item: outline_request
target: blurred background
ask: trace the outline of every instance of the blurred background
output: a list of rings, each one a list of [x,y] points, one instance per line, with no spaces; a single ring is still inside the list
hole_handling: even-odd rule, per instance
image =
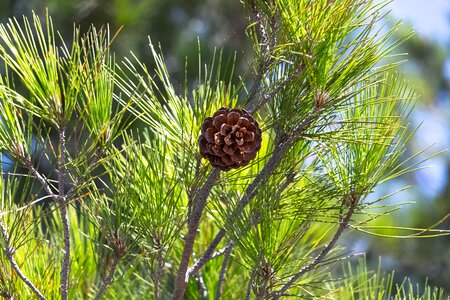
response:
[[[120,31],[113,46],[118,62],[131,51],[144,61],[149,57],[148,36],[156,43],[160,43],[176,86],[183,83],[185,58],[190,57],[187,74],[188,78],[195,78],[197,71],[197,48],[200,40],[202,55],[208,61],[216,47],[223,47],[225,57],[237,54],[237,74],[248,76],[249,65],[252,61],[250,40],[245,36],[246,18],[242,4],[236,0],[39,0],[0,0],[0,21],[4,22],[11,17],[30,16],[33,9],[39,16],[45,16],[47,7],[57,29],[69,44],[75,23],[85,32],[92,23],[97,27],[109,25],[112,32]],[[391,12],[386,20],[387,26],[403,19],[404,23],[400,35],[414,28],[416,34],[402,46],[399,52],[408,53],[407,61],[400,68],[421,94],[417,107],[411,117],[412,125],[421,127],[410,145],[409,153],[413,153],[432,146],[420,159],[449,147],[450,141],[450,0],[395,0],[384,9]],[[376,237],[351,231],[342,243],[355,252],[366,251],[370,266],[377,268],[379,256],[383,256],[381,265],[383,270],[395,270],[398,280],[408,275],[416,282],[423,283],[427,277],[430,284],[443,287],[450,292],[450,236],[430,239],[400,239]],[[450,211],[450,152],[445,152],[437,157],[425,162],[426,168],[380,187],[372,196],[375,197],[391,193],[407,186],[411,188],[388,199],[384,204],[410,202],[416,203],[403,206],[401,210],[377,220],[374,224],[426,228],[445,217]],[[444,220],[437,228],[450,229],[450,220]]]

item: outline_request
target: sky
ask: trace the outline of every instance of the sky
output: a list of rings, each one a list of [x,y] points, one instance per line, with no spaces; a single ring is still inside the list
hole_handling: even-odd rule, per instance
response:
[[[393,0],[387,7],[395,18],[404,20],[404,22],[411,24],[416,32],[421,36],[432,40],[440,44],[444,47],[450,47],[450,0]],[[436,151],[449,148],[450,137],[448,117],[450,114],[448,105],[446,111],[436,111],[436,108],[423,108],[417,107],[414,116],[414,120],[416,124],[422,123],[422,127],[417,136],[418,147],[425,148],[431,145],[436,145],[432,148]],[[448,180],[446,172],[445,160],[450,157],[448,152],[436,158],[425,164],[430,167],[416,173],[416,177],[420,186],[422,191],[427,191],[426,196],[433,197],[442,192]],[[446,75],[450,79],[450,56],[446,64]],[[447,104],[450,101],[447,94]]]
[[[394,0],[388,5],[388,9],[391,9],[393,15],[406,21],[412,24],[415,29],[420,35],[431,38],[444,44],[448,44],[450,41],[450,0]]]

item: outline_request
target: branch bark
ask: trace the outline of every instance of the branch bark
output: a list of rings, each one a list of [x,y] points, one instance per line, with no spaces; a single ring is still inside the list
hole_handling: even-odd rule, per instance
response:
[[[247,288],[245,300],[249,300],[251,295],[252,288],[253,282],[257,274],[257,268],[255,267],[251,274]]]
[[[221,171],[215,168],[211,172],[207,180],[195,197],[193,201],[193,209],[188,221],[188,232],[185,238],[183,251],[175,282],[175,287],[173,295],[173,300],[183,300],[185,289],[189,278],[187,273],[189,262],[193,252],[193,248],[198,228],[203,211],[206,205],[206,201],[214,184],[218,179]]]
[[[263,18],[254,1],[251,2],[250,7],[254,18],[254,22],[257,24],[259,33],[261,37],[261,51],[262,55],[259,59],[259,62],[257,71],[252,88],[251,89],[247,98],[247,103],[245,109],[249,111],[255,111],[254,107],[257,96],[261,90],[261,86],[264,75],[271,63],[271,52],[275,45],[275,39],[274,35],[276,23],[274,18],[271,20],[270,25],[271,33],[273,33],[272,38],[270,38],[268,29],[264,26],[264,22]]]
[[[203,300],[208,300],[208,291],[206,285],[204,281],[202,272],[200,272],[196,274],[195,279],[197,283],[198,291],[200,295],[200,299]]]
[[[94,300],[99,300],[103,295],[106,290],[107,287],[112,283],[114,276],[115,271],[118,264],[118,263],[122,257],[121,255],[116,255],[108,273],[107,277],[103,280],[98,292]]]
[[[34,293],[38,298],[42,300],[46,300],[46,298],[40,291],[29,279],[22,271],[17,263],[14,258],[14,249],[11,248],[9,242],[9,236],[6,227],[2,222],[0,219],[0,229],[2,237],[4,241],[4,245],[3,250],[10,263],[11,266],[16,273],[19,277]]]
[[[61,280],[60,287],[61,298],[64,300],[68,300],[69,279],[70,269],[70,230],[67,209],[67,199],[64,186],[65,186],[66,166],[66,132],[64,128],[59,128],[59,148],[58,169],[58,195],[53,192],[48,180],[45,176],[39,173],[34,167],[31,160],[23,158],[21,159],[22,163],[40,183],[47,194],[53,197],[54,201],[58,204],[63,228],[64,255],[60,273]]]
[[[259,174],[255,178],[252,183],[248,186],[244,195],[227,220],[227,223],[232,222],[233,219],[239,215],[252,199],[256,196],[255,192],[260,183],[268,179],[280,162],[292,144],[312,123],[320,111],[315,109],[306,116],[302,122],[295,127],[291,135],[278,139],[283,141],[282,142],[278,142],[269,160]],[[188,277],[196,273],[203,267],[205,263],[209,261],[215,250],[225,236],[226,232],[223,226],[216,235],[201,258],[190,268],[187,274]]]
[[[155,276],[152,276],[154,284],[154,294],[155,300],[159,300],[160,299],[159,294],[159,286],[161,278],[163,271],[164,264],[163,253],[163,248],[158,245],[157,262],[157,270]]]
[[[226,246],[224,250],[224,257],[221,268],[215,296],[215,300],[219,300],[221,296],[221,289],[223,282],[225,278],[226,271],[231,252],[234,246],[234,242],[232,242]]]
[[[61,281],[60,286],[61,298],[64,300],[68,300],[69,279],[70,267],[70,251],[71,253],[70,244],[70,231],[68,217],[66,198],[65,191],[65,180],[66,170],[65,166],[66,162],[66,141],[65,130],[63,127],[59,132],[59,148],[58,171],[58,194],[56,198],[59,207],[61,220],[63,228],[64,252],[63,260],[60,273]]]
[[[288,280],[288,281],[275,295],[271,300],[276,300],[280,298],[302,275],[309,271],[313,270],[326,256],[335,245],[338,240],[342,234],[348,227],[351,218],[355,209],[357,202],[358,201],[350,202],[350,206],[344,218],[341,219],[339,226],[336,232],[331,240],[325,248],[316,256],[312,262],[302,268]],[[344,199],[343,206],[348,199]]]

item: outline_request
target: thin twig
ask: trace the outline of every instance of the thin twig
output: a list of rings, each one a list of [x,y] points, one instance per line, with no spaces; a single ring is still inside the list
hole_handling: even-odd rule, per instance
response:
[[[302,68],[298,67],[300,68],[296,68],[292,74],[286,77],[280,82],[269,92],[262,95],[261,100],[256,103],[249,111],[250,114],[253,114],[266,104],[269,101],[273,99],[276,94],[277,94],[286,87],[288,83],[289,83],[299,76],[301,73]]]
[[[188,276],[190,276],[195,275],[204,265],[206,263],[210,260],[213,259],[214,252],[218,245],[226,234],[225,228],[221,228],[214,238],[212,242],[209,245],[207,249],[199,260],[196,261],[194,265],[190,268],[189,267]]]
[[[218,179],[221,171],[215,168],[211,172],[207,180],[194,198],[193,201],[193,209],[188,222],[188,232],[184,241],[184,247],[180,263],[175,281],[175,287],[173,295],[173,299],[179,300],[183,299],[184,294],[188,279],[187,272],[189,264],[193,251],[194,242],[196,237],[198,228],[203,211],[206,205],[206,201],[214,184]]]
[[[208,291],[205,283],[203,277],[202,272],[199,272],[195,277],[201,300],[207,300],[208,298]]]
[[[32,174],[39,182],[43,188],[46,193],[50,196],[52,196],[55,201],[57,196],[58,195],[55,195],[50,186],[49,181],[46,177],[37,171],[32,164],[31,160],[28,160],[22,164],[27,168],[28,169],[29,169]]]
[[[233,248],[235,244],[233,243],[235,242],[230,242],[228,245],[212,254],[211,257],[211,259],[214,259],[219,257],[225,254]]]
[[[103,295],[106,290],[107,287],[112,283],[114,276],[115,271],[118,264],[118,263],[122,257],[122,255],[116,255],[112,264],[109,270],[109,272],[106,278],[103,280],[101,285],[94,300],[99,300]]]
[[[246,293],[245,300],[249,300],[251,295],[252,288],[253,282],[256,276],[257,272],[257,268],[255,267],[251,274],[248,285],[247,286],[247,291]]]
[[[256,195],[255,191],[261,182],[267,180],[278,165],[281,161],[285,154],[289,148],[290,143],[286,142],[279,142],[273,151],[272,155],[267,163],[261,171],[255,178],[251,184],[247,188],[245,193],[241,199],[236,207],[228,218],[227,223],[232,222],[243,210],[248,204]],[[216,235],[201,258],[198,260],[190,270],[189,275],[194,274],[200,269],[202,268],[205,263],[211,259],[211,256],[216,248],[224,237],[226,233],[225,229],[222,227]]]
[[[307,265],[303,267],[295,274],[289,279],[287,283],[283,285],[281,289],[276,293],[272,300],[276,300],[280,298],[302,275],[309,271],[313,270],[325,257],[331,250],[335,245],[338,240],[344,231],[348,228],[350,220],[356,207],[357,201],[351,203],[349,208],[344,218],[341,219],[339,226],[336,232],[331,240],[328,244],[315,258],[312,262]],[[348,201],[345,198],[344,201]]]
[[[222,264],[218,282],[215,296],[215,300],[219,300],[221,296],[221,289],[223,282],[225,278],[226,271],[231,252],[234,246],[234,242],[231,242],[225,247],[224,252],[224,258]]]
[[[260,58],[255,78],[251,89],[247,98],[245,109],[250,111],[254,111],[253,107],[255,103],[257,96],[260,92],[263,78],[271,62],[271,50],[274,45],[269,41],[275,41],[275,39],[270,39],[268,33],[267,29],[265,28],[263,19],[261,14],[258,9],[256,5],[253,0],[250,6],[254,17],[254,21],[258,26],[258,30],[261,36],[262,54]]]
[[[38,298],[42,300],[46,300],[46,298],[39,290],[29,279],[22,271],[19,266],[15,260],[14,255],[14,249],[10,247],[9,242],[9,236],[6,227],[2,222],[0,219],[0,229],[2,237],[4,241],[4,245],[3,250],[11,265],[11,266],[15,272],[19,277],[34,293]]]
[[[60,129],[59,136],[59,148],[58,171],[58,194],[57,201],[59,206],[61,219],[63,228],[64,252],[63,261],[60,274],[61,278],[60,288],[61,296],[62,300],[68,300],[69,279],[70,267],[70,231],[68,217],[66,198],[65,191],[65,179],[66,171],[65,167],[66,161],[66,144],[65,129]]]
[[[261,60],[259,63],[257,72],[255,77],[253,81],[253,84],[246,101],[245,110],[250,111],[254,111],[254,105],[261,88],[262,82],[265,72],[266,72],[268,63],[265,58],[261,58]]]
[[[24,206],[17,208],[16,209],[2,212],[0,212],[0,218],[5,215],[7,214],[16,213],[20,211],[24,210],[42,201],[49,198],[53,198],[53,195],[47,195],[45,196],[44,196],[35,200],[28,204]]]
[[[207,249],[201,258],[195,262],[193,266],[189,268],[188,272],[188,276],[191,276],[196,274],[204,265],[204,264],[213,259],[218,257],[224,253],[220,250],[214,253],[214,251],[223,238],[225,236],[226,232],[223,228],[221,228],[213,240],[209,245]],[[222,250],[226,250],[225,246]]]
[[[292,135],[281,138],[279,138],[280,142],[278,142],[269,160],[258,175],[255,178],[252,183],[248,186],[244,195],[239,202],[237,206],[233,211],[227,221],[227,223],[232,222],[237,215],[239,215],[248,204],[256,195],[255,190],[263,180],[267,180],[281,161],[288,150],[293,141],[297,139],[299,135],[309,127],[317,116],[319,111],[313,109],[305,118],[293,131]],[[212,255],[226,233],[225,229],[222,227],[216,235],[201,258],[189,270],[188,276],[194,274],[205,265],[204,264],[210,260]]]
[[[70,231],[67,210],[66,196],[64,187],[65,183],[65,178],[66,172],[65,168],[66,158],[66,144],[65,129],[60,129],[59,140],[59,151],[60,156],[58,160],[58,195],[53,192],[48,179],[42,174],[36,170],[30,159],[21,159],[22,163],[41,184],[46,193],[53,198],[59,207],[63,229],[64,251],[63,262],[61,266],[60,277],[61,282],[60,287],[61,298],[64,300],[68,300],[69,277],[70,269]]]
[[[265,276],[263,279],[263,285],[259,288],[258,293],[256,296],[256,300],[264,300],[266,298],[267,292],[267,287],[269,280],[269,278]]]
[[[164,264],[163,253],[163,248],[161,247],[157,247],[159,248],[157,252],[157,270],[155,276],[153,276],[154,286],[154,294],[155,300],[159,300],[159,286],[161,278],[163,271]]]

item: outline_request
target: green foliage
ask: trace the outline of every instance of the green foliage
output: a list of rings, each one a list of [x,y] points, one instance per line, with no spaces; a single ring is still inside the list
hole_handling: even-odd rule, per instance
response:
[[[151,55],[155,69],[151,69],[132,53],[119,64],[110,52],[111,37],[108,28],[99,31],[93,27],[81,37],[77,28],[70,48],[57,35],[48,16],[44,26],[34,14],[32,24],[25,17],[23,24],[14,19],[0,26],[0,55],[8,73],[0,82],[0,151],[11,158],[17,171],[1,177],[2,199],[0,210],[1,244],[0,296],[26,299],[36,295],[40,298],[108,299],[173,298],[276,299],[289,295],[307,298],[350,299],[374,299],[393,298],[442,299],[442,291],[425,287],[424,293],[414,291],[409,281],[394,288],[393,277],[370,273],[361,261],[356,271],[350,266],[345,269],[341,280],[330,268],[347,258],[343,248],[335,243],[348,226],[362,231],[378,215],[368,212],[386,197],[368,203],[367,198],[378,185],[418,169],[414,157],[404,158],[406,144],[412,136],[407,119],[417,97],[402,76],[392,70],[397,64],[382,65],[401,41],[393,39],[397,26],[382,32],[376,24],[381,20],[380,9],[386,4],[355,0],[319,1],[276,0],[272,1],[243,1],[251,18],[247,33],[254,42],[255,58],[253,83],[235,75],[235,56],[227,59],[220,50],[206,65],[199,50],[197,79],[186,78],[182,87],[175,87],[162,53],[150,42]],[[223,106],[248,109],[263,130],[262,149],[248,166],[225,173],[214,170],[199,156],[197,143],[202,121]],[[68,297],[64,296],[64,273],[70,274]],[[49,164],[51,171],[46,173],[40,164]],[[438,234],[447,235],[449,230],[440,230]],[[430,228],[418,233],[437,231]],[[12,275],[21,270],[20,278]]]
[[[394,283],[394,273],[383,274],[379,269],[375,272],[368,271],[364,258],[358,260],[356,266],[349,264],[343,268],[343,285],[337,285],[333,280],[326,289],[333,292],[325,297],[336,299],[420,299],[424,300],[429,299],[444,299],[443,293],[442,289],[428,287],[426,282],[422,287],[418,284],[413,284],[409,278],[405,278],[403,282],[399,283]]]

